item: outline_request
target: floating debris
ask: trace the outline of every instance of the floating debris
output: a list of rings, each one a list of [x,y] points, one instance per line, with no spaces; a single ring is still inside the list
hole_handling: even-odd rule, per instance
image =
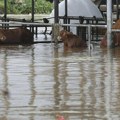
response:
[[[65,120],[63,116],[59,114],[57,114],[56,117],[57,119],[55,120]]]

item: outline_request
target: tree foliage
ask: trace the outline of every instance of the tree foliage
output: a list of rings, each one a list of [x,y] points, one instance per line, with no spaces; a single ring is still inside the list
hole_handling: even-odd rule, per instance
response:
[[[31,13],[32,9],[32,0],[7,0],[7,13],[10,14],[8,13],[15,14],[26,14]],[[34,12],[35,13],[41,14],[46,13],[50,13],[52,11],[53,7],[53,3],[48,2],[50,1],[42,0],[33,0],[35,1],[34,4],[35,2],[34,9],[35,7]],[[4,13],[4,0],[0,0],[0,12],[3,13]]]

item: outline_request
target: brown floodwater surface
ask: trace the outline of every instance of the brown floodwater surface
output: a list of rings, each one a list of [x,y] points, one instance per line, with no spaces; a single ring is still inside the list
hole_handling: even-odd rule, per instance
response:
[[[97,44],[90,52],[88,49],[76,50],[70,50],[64,51],[63,45],[61,42],[57,48],[54,47],[54,44],[50,43],[48,44],[44,43],[41,43],[28,46],[0,46],[0,120],[56,120],[56,114],[61,114],[67,120],[120,120],[120,48],[110,49],[111,50],[101,49]]]

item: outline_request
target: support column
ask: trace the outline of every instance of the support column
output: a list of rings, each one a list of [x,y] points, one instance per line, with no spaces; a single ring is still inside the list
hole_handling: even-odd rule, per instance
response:
[[[64,24],[67,24],[68,22],[67,15],[68,17],[68,9],[67,11],[68,7],[67,9],[68,4],[67,6],[67,0],[65,0],[65,15]],[[68,30],[68,27],[63,27],[67,30]]]
[[[91,49],[91,26],[89,24],[88,29],[88,47],[90,51]]]
[[[116,17],[118,21],[119,17],[119,2],[120,4],[119,0],[116,0],[116,4],[117,8],[116,6],[117,11],[116,9],[117,15]]]
[[[32,12],[31,16],[32,14],[32,19],[31,19],[33,23],[34,21],[34,0],[32,0],[32,11],[30,12]]]
[[[58,41],[59,31],[60,33],[59,28],[59,23],[55,23],[52,28],[53,33],[52,36],[56,47],[58,45]]]
[[[58,19],[59,15],[59,7],[58,3],[59,5],[59,0],[54,0],[54,21],[55,23],[59,23],[59,17]]]
[[[32,5],[31,16],[32,14],[31,18],[32,16],[31,21],[34,22],[34,2],[36,1],[32,0]],[[31,30],[33,34],[34,32],[34,26],[31,26]]]
[[[53,32],[53,39],[55,43],[55,45],[56,47],[58,43],[59,29],[59,0],[54,0],[54,19]]]
[[[107,0],[107,47],[110,48],[112,44],[112,0]]]
[[[7,2],[9,1],[5,0],[4,1],[4,16],[3,21],[6,22],[7,22]],[[7,24],[2,24],[2,27],[6,29],[6,28],[10,26]]]
[[[6,21],[7,15],[7,0],[4,0],[4,17]]]

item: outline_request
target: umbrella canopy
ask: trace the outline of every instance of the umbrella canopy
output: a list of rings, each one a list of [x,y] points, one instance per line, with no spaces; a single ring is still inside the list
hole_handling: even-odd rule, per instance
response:
[[[91,17],[96,16],[98,18],[102,18],[101,12],[99,10],[95,4],[90,0],[68,0],[68,16],[78,16]],[[65,14],[65,1],[61,1],[63,2],[59,3],[59,16],[64,16]],[[50,15],[52,17],[54,17],[54,9]]]
[[[68,8],[67,6],[68,10],[68,16],[78,16],[91,17],[96,16],[96,18],[101,18],[103,17],[97,6],[90,0],[68,0],[67,2],[68,6],[67,4]],[[61,1],[63,2],[59,3],[59,16],[64,16],[65,14],[65,1]],[[71,20],[70,23],[79,23],[79,20]],[[50,17],[54,17],[54,9],[53,9],[50,15]],[[76,29],[75,31],[76,28],[71,27],[71,31],[75,33],[76,33]],[[54,19],[49,22],[52,22],[53,24],[54,21]],[[60,23],[64,22],[62,20],[61,19]]]

